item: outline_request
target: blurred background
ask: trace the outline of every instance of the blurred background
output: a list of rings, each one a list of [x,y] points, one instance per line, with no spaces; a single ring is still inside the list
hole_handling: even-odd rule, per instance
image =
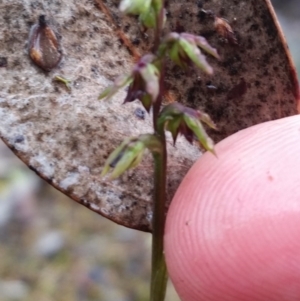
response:
[[[151,235],[125,228],[117,225],[94,213],[72,201],[40,179],[12,154],[10,150],[0,140],[0,301],[30,301],[34,300],[45,301],[123,301],[148,300],[149,290]],[[300,5],[299,0],[272,0],[290,47],[299,74],[300,66]],[[172,286],[170,284],[166,300],[175,301],[179,300]]]

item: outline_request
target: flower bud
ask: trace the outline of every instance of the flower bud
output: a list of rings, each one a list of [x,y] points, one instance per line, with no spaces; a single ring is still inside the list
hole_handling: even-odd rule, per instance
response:
[[[157,98],[159,94],[159,79],[160,73],[158,69],[152,62],[153,62],[156,56],[149,54],[141,58],[139,62],[135,66],[131,75],[133,80],[129,87],[127,95],[124,102],[130,102],[136,100],[134,99],[139,99],[142,103],[146,110],[149,112],[150,108]]]
[[[111,180],[115,179],[121,175],[126,171],[139,165],[142,159],[145,149],[147,148],[154,154],[161,153],[162,149],[161,142],[158,137],[152,134],[144,134],[134,138],[126,138],[123,142],[118,148],[113,151],[107,160],[101,174],[102,177],[106,175],[112,168],[112,172],[109,177],[110,181]]]
[[[125,13],[128,14],[139,15],[148,11],[151,5],[151,0],[122,0],[119,6],[120,11]]]
[[[207,134],[201,122],[202,121],[209,125],[210,127],[215,128],[214,124],[208,115],[200,111],[189,108],[182,105],[178,103],[173,103],[166,106],[161,112],[158,119],[158,127],[161,131],[163,128],[171,132],[173,139],[175,145],[178,134],[182,134],[191,144],[194,140],[194,136],[196,136],[200,143],[205,149],[214,153],[214,145],[212,140]]]
[[[213,70],[206,60],[205,56],[201,53],[200,48],[210,55],[216,58],[220,58],[217,52],[213,47],[211,47],[205,38],[201,36],[197,36],[192,34],[186,33],[180,33],[172,32],[166,36],[163,42],[160,46],[159,51],[159,57],[163,57],[167,51],[170,57],[176,64],[185,69],[189,68],[193,63],[203,71],[209,74],[212,74]]]

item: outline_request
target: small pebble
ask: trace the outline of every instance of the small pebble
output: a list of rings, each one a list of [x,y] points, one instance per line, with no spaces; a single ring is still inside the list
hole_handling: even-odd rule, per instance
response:
[[[145,118],[145,112],[144,110],[140,108],[136,108],[134,112],[135,116],[142,120],[146,119]]]

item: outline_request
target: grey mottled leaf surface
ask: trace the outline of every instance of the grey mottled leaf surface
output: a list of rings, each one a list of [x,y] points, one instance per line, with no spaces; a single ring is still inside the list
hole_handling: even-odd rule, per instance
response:
[[[113,182],[107,182],[100,178],[101,169],[110,152],[126,137],[151,132],[151,117],[146,114],[144,119],[134,111],[142,106],[137,102],[122,106],[125,91],[121,91],[111,101],[97,101],[98,95],[117,75],[128,72],[138,56],[148,49],[151,41],[151,32],[146,33],[136,26],[136,19],[120,16],[116,5],[118,1],[30,1],[16,1],[0,0],[0,56],[8,61],[0,69],[0,136],[19,158],[49,183],[86,207],[116,222],[132,228],[151,231],[152,160],[149,154],[140,166]],[[268,1],[224,1],[216,0],[204,1],[173,1],[167,1],[168,17],[167,31],[184,31],[204,35],[212,45],[217,48],[222,58],[220,62],[208,58],[215,71],[215,76],[209,77],[193,69],[187,78],[178,67],[170,66],[167,75],[167,88],[166,101],[176,100],[207,111],[219,127],[219,132],[211,132],[214,139],[218,141],[239,130],[260,122],[279,118],[297,113],[298,86],[295,71]],[[33,65],[28,56],[26,46],[31,25],[36,22],[40,14],[46,14],[59,33],[64,56],[59,66],[48,74]],[[171,198],[185,173],[201,153],[197,145],[191,146],[180,138],[175,148],[169,143],[169,162],[168,193]],[[237,43],[232,43],[218,33],[213,26],[213,20],[207,13],[208,9],[227,20],[233,29]],[[63,84],[54,80],[55,74],[72,80],[71,92]]]

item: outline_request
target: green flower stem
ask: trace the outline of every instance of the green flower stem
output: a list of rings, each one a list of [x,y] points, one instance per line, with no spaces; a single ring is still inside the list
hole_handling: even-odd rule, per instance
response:
[[[166,142],[164,129],[158,129],[157,126],[158,115],[160,111],[164,89],[164,79],[165,63],[163,58],[159,84],[159,95],[153,105],[153,124],[155,133],[160,137],[163,147],[163,152],[158,154],[159,153],[153,155],[154,159],[154,195],[153,206],[152,229],[152,259],[151,276],[150,297],[150,301],[164,301],[166,293],[167,282],[168,278],[166,264],[164,254],[163,240],[164,236],[165,220],[166,185],[167,152],[166,147]],[[156,25],[153,51],[155,54],[158,50],[163,29],[164,15],[164,1],[162,0],[160,11],[156,14]]]
[[[162,101],[162,97],[164,92],[164,88],[165,70],[165,59],[162,59],[162,63],[160,77],[159,83],[160,85],[160,92],[158,97],[156,101],[154,102],[153,107],[153,124],[155,133],[157,133],[157,121],[159,112],[161,108]],[[160,42],[162,33],[163,32],[164,12],[164,0],[161,0],[161,6],[160,11],[157,12],[156,16],[156,20],[155,35],[154,42],[153,53],[157,53],[159,49]]]
[[[159,88],[159,94],[157,99],[153,105],[153,122],[154,130],[161,140],[163,148],[163,152],[159,154],[154,154],[154,196],[153,207],[152,230],[152,267],[151,276],[150,297],[150,301],[164,301],[165,297],[168,277],[164,253],[163,241],[165,225],[165,213],[166,191],[167,154],[165,134],[164,128],[158,128],[158,116],[161,108],[164,91],[165,67],[165,59],[162,59],[160,71]],[[157,16],[157,23],[155,35],[154,52],[157,53],[163,28],[164,8],[164,1],[162,1],[161,9]]]
[[[153,122],[154,132],[159,136],[164,137],[164,128],[162,129],[158,129],[158,116],[160,112],[161,109],[163,96],[165,92],[164,88],[165,72],[165,64],[166,66],[165,58],[162,58],[161,61],[160,71],[159,86],[159,94],[156,100],[153,104]],[[162,144],[165,144],[165,141],[162,141]]]
[[[166,144],[164,131],[160,137],[163,143],[163,150],[162,154],[154,154],[154,162],[155,168],[154,173],[154,197],[152,231],[152,269],[151,280],[150,297],[150,301],[162,301],[165,299],[167,280],[168,279],[167,272],[166,264],[163,250],[163,243],[165,220],[165,212],[166,190],[166,169],[167,161]]]
[[[164,1],[162,1],[162,5],[160,10],[156,15],[156,23],[155,32],[154,43],[153,52],[156,53],[158,49],[160,44],[161,36],[163,30],[164,16]]]

